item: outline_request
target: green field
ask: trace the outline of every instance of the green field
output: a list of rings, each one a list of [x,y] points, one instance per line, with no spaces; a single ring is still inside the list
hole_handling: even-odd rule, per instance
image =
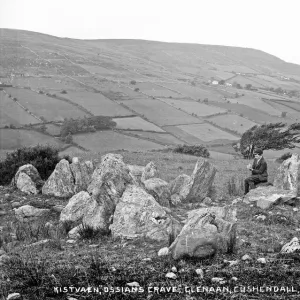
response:
[[[243,104],[232,103],[222,102],[213,102],[212,105],[217,106],[221,108],[223,108],[229,111],[235,112],[239,114],[241,114],[254,122],[264,124],[262,123],[268,122],[266,123],[273,122],[280,122],[283,120],[282,119],[278,117],[272,116],[259,110]]]
[[[32,124],[40,122],[40,121],[35,118],[18,105],[2,91],[0,91],[0,126],[3,127],[6,125],[10,125],[11,124],[15,125]]]
[[[162,86],[147,82],[143,83],[138,83],[134,85],[135,88],[139,88],[142,92],[150,96],[159,97],[182,97],[182,95],[180,94],[163,87]]]
[[[66,118],[82,118],[89,115],[78,108],[64,101],[59,100],[48,96],[39,94],[27,89],[6,88],[7,93],[13,95],[11,96],[17,98],[18,102],[26,108],[31,112],[39,117],[43,117],[49,121],[62,121]]]
[[[206,104],[193,101],[178,100],[172,99],[163,99],[164,102],[174,107],[182,110],[190,114],[195,114],[198,116],[203,117],[212,115],[220,113],[225,113],[226,111],[227,110],[214,106],[206,105]]]
[[[73,102],[82,106],[94,115],[97,116],[121,116],[132,115],[132,112],[124,108],[118,104],[107,98],[100,93],[96,93],[84,91],[79,92],[68,92],[68,94],[63,94],[62,97],[68,99]]]
[[[94,151],[106,151],[123,149],[131,151],[136,150],[142,150],[159,149],[164,147],[153,142],[128,136],[112,131],[99,131],[94,133],[89,133],[74,135],[73,139],[75,143],[89,150]]]
[[[176,84],[172,83],[164,83],[163,86],[165,86],[173,90],[178,92],[187,97],[190,97],[194,99],[199,99],[204,100],[206,97],[210,100],[215,100],[223,98],[224,97],[217,92],[217,91],[212,88],[208,89],[210,88],[204,89],[205,88],[195,87],[187,84],[179,83]]]
[[[255,87],[262,87],[266,85],[259,83],[260,82],[256,80],[256,77],[247,77],[239,75],[235,77],[227,81],[227,82],[232,83],[236,82],[237,83],[241,85],[243,88],[246,84],[250,84]]]
[[[231,140],[238,140],[239,138],[231,134],[221,130],[209,124],[204,123],[206,124],[199,124],[183,125],[177,126],[178,128],[199,139],[205,142],[222,139]]]
[[[215,124],[220,127],[235,131],[236,131],[242,135],[245,131],[254,126],[258,124],[253,122],[238,115],[232,114],[230,115],[226,115],[216,116],[209,118],[209,121]]]
[[[198,118],[193,117],[186,113],[182,111],[178,110],[163,102],[158,100],[150,99],[143,99],[145,100],[140,100],[120,101],[131,109],[140,114],[145,116],[149,121],[161,126],[169,125],[184,124],[198,123],[202,122],[197,119]]]
[[[116,127],[117,129],[140,130],[146,131],[165,132],[161,128],[147,121],[146,121],[139,117],[132,117],[128,118],[113,118],[113,121],[117,123]]]
[[[136,137],[146,138],[151,140],[156,141],[159,143],[163,143],[165,145],[170,145],[183,144],[183,142],[184,141],[180,140],[172,135],[167,133],[155,133],[151,132],[133,131],[127,131],[125,132],[138,136]]]
[[[264,101],[258,98],[244,94],[246,95],[235,99],[227,99],[232,103],[237,103],[246,105],[255,109],[257,109],[263,112],[273,116],[281,116],[281,111],[264,102]]]
[[[203,144],[204,141],[192,135],[181,129],[177,126],[164,126],[163,129],[167,132],[174,136],[183,143],[194,145],[195,144]]]
[[[26,147],[33,146],[39,144],[44,145],[48,144],[53,146],[62,147],[63,143],[56,139],[35,131],[16,129],[0,129],[0,135],[1,139],[0,148],[2,150],[11,150],[19,148],[24,146]]]

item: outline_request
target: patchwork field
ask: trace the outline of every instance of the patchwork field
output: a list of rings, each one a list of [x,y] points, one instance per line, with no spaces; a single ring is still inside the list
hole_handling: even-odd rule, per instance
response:
[[[190,114],[195,114],[198,116],[203,117],[212,115],[220,113],[226,113],[226,110],[215,106],[205,105],[207,104],[186,100],[188,101],[183,100],[167,99],[163,99],[164,102],[178,109],[180,109]]]
[[[26,108],[31,112],[39,117],[43,117],[49,121],[62,121],[66,118],[82,118],[89,115],[78,108],[64,101],[59,100],[54,98],[39,94],[27,89],[6,88],[7,93],[13,97],[17,98],[18,102]]]
[[[237,73],[254,73],[254,74],[258,73],[257,71],[246,66],[240,65],[234,65],[216,64],[209,64],[219,70],[221,70],[227,72],[233,72],[233,71]]]
[[[10,98],[2,91],[0,91],[0,126],[3,127],[7,125],[14,124],[12,125],[34,124],[40,122],[40,121],[35,118],[25,111]]]
[[[288,108],[292,108],[295,112],[300,112],[300,103],[296,102],[288,101],[276,101],[277,103],[282,105]]]
[[[239,138],[231,134],[221,130],[209,124],[205,123],[206,124],[200,124],[182,125],[176,126],[180,129],[197,138],[205,142],[221,139],[234,140],[238,140]]]
[[[253,122],[238,115],[232,114],[230,115],[226,115],[216,116],[209,118],[209,121],[219,126],[220,127],[225,128],[236,131],[241,134],[242,134],[247,130],[257,124]]]
[[[250,84],[255,87],[263,87],[264,85],[256,81],[255,80],[254,82],[255,78],[251,77],[246,77],[238,75],[238,76],[235,77],[227,81],[227,82],[232,83],[237,82],[235,83],[241,84],[241,85],[243,88],[246,84]],[[253,80],[251,79],[253,78]]]
[[[200,123],[200,121],[196,118],[191,116],[184,112],[180,111],[161,101],[152,99],[143,99],[145,100],[140,100],[120,101],[131,109],[140,114],[145,116],[149,120],[154,123],[162,126],[169,125],[183,124]]]
[[[281,116],[281,111],[277,109],[276,109],[267,103],[262,100],[258,98],[255,98],[251,96],[246,95],[235,99],[227,99],[232,103],[238,103],[246,105],[253,108],[258,109],[261,111],[273,116]]]
[[[26,147],[33,146],[38,144],[45,145],[50,144],[48,145],[60,147],[64,144],[56,139],[35,131],[26,130],[8,129],[0,129],[0,136],[1,138],[0,149],[5,150],[11,150],[26,146]]]
[[[254,122],[262,124],[266,122],[280,122],[283,120],[282,119],[278,117],[272,116],[257,109],[248,106],[243,104],[232,103],[222,102],[213,102],[212,105],[222,108],[226,109],[226,110],[235,112],[239,114],[242,114]]]
[[[116,128],[118,129],[122,129],[135,130],[133,129],[146,131],[165,132],[161,128],[151,123],[146,121],[139,117],[132,117],[128,118],[113,118],[113,121],[117,123]]]
[[[83,89],[79,84],[67,77],[61,77],[57,76],[52,78],[32,77],[18,77],[13,79],[12,83],[14,86],[25,87],[31,87],[32,89],[41,90],[54,90],[58,91],[65,90],[78,90]]]
[[[292,114],[294,114],[298,112],[294,109],[288,106],[283,104],[284,103],[280,104],[282,103],[277,101],[271,100],[264,100],[265,102],[269,104],[276,109],[282,111],[282,112],[286,112],[289,114],[287,115]]]
[[[107,98],[100,93],[96,93],[90,92],[84,91],[86,92],[68,92],[68,94],[61,95],[62,97],[68,99],[73,102],[82,106],[92,113],[93,115],[98,116],[123,116],[132,115],[132,112],[131,112],[120,105]]]
[[[147,82],[143,83],[138,83],[133,86],[136,88],[138,88],[143,92],[148,95],[156,97],[181,97],[183,96],[179,93],[177,93],[161,86]]]
[[[112,131],[100,131],[93,133],[89,133],[74,135],[73,139],[74,142],[88,150],[101,152],[103,151],[118,150],[123,149],[131,151],[138,150],[143,150],[158,149],[163,148],[163,146],[150,141],[148,141],[128,136]]]
[[[216,100],[222,98],[223,98],[223,96],[213,89],[208,90],[197,87],[192,86],[190,85],[178,83],[177,84],[171,83],[164,83],[163,85],[173,90],[178,92],[187,97],[190,97],[195,99],[199,99],[203,100],[203,99],[207,98],[210,100]]]
[[[285,80],[281,80],[278,78],[273,77],[265,75],[257,75],[258,78],[276,86],[277,87],[281,87],[285,89],[299,89],[300,87],[300,85],[296,83],[289,81]]]
[[[184,141],[180,140],[172,135],[167,133],[155,133],[151,132],[133,131],[126,131],[124,132],[128,133],[138,136],[136,137],[146,138],[151,140],[156,141],[159,143],[163,143],[165,145],[170,145],[183,144],[183,142]]]
[[[180,143],[184,143],[192,145],[199,144],[203,144],[204,141],[199,139],[196,137],[179,128],[178,126],[164,126],[163,129],[167,132],[174,136],[179,140],[183,142]]]

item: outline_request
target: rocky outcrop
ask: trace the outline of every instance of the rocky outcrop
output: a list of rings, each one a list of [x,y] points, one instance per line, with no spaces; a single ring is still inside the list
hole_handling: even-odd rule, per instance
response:
[[[16,182],[16,186],[20,191],[25,193],[29,195],[32,194],[36,195],[38,192],[37,188],[35,184],[32,180],[30,176],[29,176],[25,173],[21,172],[18,176]]]
[[[63,159],[56,165],[55,169],[48,179],[45,183],[42,189],[42,193],[46,195],[50,195],[58,197],[69,197],[74,195],[75,193],[75,187],[74,178],[68,161],[64,159]]]
[[[175,220],[171,215],[167,213],[165,209],[155,201],[155,199],[142,188],[134,185],[129,185],[126,189],[120,201],[117,205],[113,218],[113,223],[110,228],[114,236],[121,236],[130,238],[143,237],[149,238],[160,241],[167,241],[170,233],[177,236],[179,233],[182,227],[179,221]]]
[[[144,181],[144,185],[147,192],[153,196],[158,203],[162,206],[166,207],[170,207],[171,196],[170,191],[168,187],[168,183],[165,181],[159,178],[151,178],[149,179]]]
[[[226,207],[217,207],[203,208],[191,211],[188,216],[187,222],[180,233],[169,248],[171,254],[174,259],[179,259],[186,256],[198,258],[207,258],[219,252],[221,253],[225,253],[233,251],[236,241],[236,211],[231,205]]]
[[[292,240],[284,245],[281,250],[280,253],[291,253],[298,252],[300,251],[300,247],[299,240],[297,237],[294,237]]]
[[[18,220],[22,222],[30,222],[35,221],[39,219],[43,219],[49,215],[50,214],[50,210],[48,209],[41,209],[34,207],[30,205],[25,205],[15,209],[14,208],[15,215]]]
[[[141,182],[143,182],[148,179],[158,177],[159,173],[157,168],[155,164],[153,162],[149,162],[144,169],[144,170],[141,177]]]
[[[81,191],[86,191],[91,181],[94,168],[93,163],[90,161],[86,161],[82,162],[78,157],[74,157],[70,166],[75,182],[75,193],[79,193]]]
[[[284,203],[296,198],[299,197],[298,176],[299,173],[300,159],[298,154],[293,154],[292,157],[283,162],[277,170],[273,186],[263,186],[250,190],[246,196],[243,202],[255,202],[257,206],[263,209],[267,209],[273,205],[280,203]]]

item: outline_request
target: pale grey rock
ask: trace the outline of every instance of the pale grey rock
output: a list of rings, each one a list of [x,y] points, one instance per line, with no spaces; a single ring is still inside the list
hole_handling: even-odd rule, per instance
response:
[[[174,194],[172,195],[171,196],[171,202],[173,206],[177,206],[181,203],[181,199],[179,195],[178,194]]]
[[[163,247],[165,248],[161,248],[158,252],[158,256],[167,256],[169,253],[169,248],[167,247]]]
[[[75,240],[79,238],[80,237],[80,233],[79,233],[82,228],[82,225],[79,225],[75,227],[68,232],[68,236],[70,240],[71,239]]]
[[[153,197],[140,187],[132,185],[129,185],[126,189],[120,201],[117,205],[113,218],[113,223],[110,227],[111,231],[114,236],[120,236],[132,238],[139,237],[145,237],[160,241],[167,241],[170,234],[178,235],[182,227],[182,225],[170,215],[165,210],[162,206],[157,203]]]
[[[86,161],[82,162],[78,157],[74,157],[70,166],[73,176],[75,180],[75,193],[79,193],[81,191],[86,191],[92,179],[92,175],[94,171],[94,167],[92,162],[90,161]]]
[[[21,299],[21,294],[19,293],[12,293],[8,295],[7,300],[12,300]]]
[[[159,173],[157,168],[154,162],[149,162],[144,169],[144,170],[141,177],[141,182],[143,182],[148,179],[158,177]]]
[[[300,251],[300,247],[299,240],[297,237],[294,237],[292,240],[284,245],[281,250],[280,253],[291,253],[298,252]]]
[[[16,182],[16,186],[20,191],[29,195],[31,194],[35,195],[38,194],[38,191],[35,184],[32,180],[30,176],[29,176],[25,173],[21,172],[20,174],[19,172]]]
[[[151,178],[149,179],[144,181],[144,185],[147,192],[152,195],[159,204],[165,207],[170,207],[171,196],[170,191],[168,187],[168,183],[165,181],[159,178]]]
[[[22,222],[28,222],[47,217],[50,213],[50,210],[48,209],[43,209],[37,208],[29,205],[25,205],[15,209],[14,208],[15,215],[18,220]]]
[[[207,258],[219,252],[224,253],[230,252],[234,249],[236,242],[236,209],[230,206],[226,207],[219,207],[201,208],[190,212],[186,223],[180,233],[171,245],[169,249],[174,259],[179,259],[185,256],[200,258]]]
[[[190,181],[183,186],[181,190],[180,196],[183,198],[182,202],[201,202],[208,194],[210,190],[214,180],[217,169],[207,160],[202,158],[199,158],[195,166],[193,173],[192,173]]]
[[[42,181],[38,171],[37,170],[34,166],[30,164],[27,164],[20,167],[19,168],[14,177],[12,181],[12,184],[15,185],[17,184],[18,178],[21,173],[24,173],[30,177],[32,181],[35,185]]]
[[[6,255],[8,254],[4,254],[0,256],[0,266],[5,263],[9,261],[10,260],[10,256]]]
[[[42,189],[42,193],[46,195],[50,195],[58,197],[70,197],[74,195],[75,191],[75,186],[73,174],[72,174],[69,162],[67,160],[63,159],[56,165],[55,169],[48,179],[45,183]]]
[[[282,162],[282,163],[275,174],[274,185],[274,187],[279,189],[286,190],[290,191],[293,195],[297,196],[299,192],[298,188],[299,184],[298,180],[299,174],[300,158],[298,154],[294,153],[290,158]]]
[[[185,174],[180,174],[182,175],[177,176],[174,180],[169,183],[169,187],[171,194],[171,195],[178,194],[182,199],[185,195],[183,190],[186,185],[188,185],[191,180],[191,177]]]
[[[68,203],[63,209],[61,212],[60,217],[60,222],[64,222],[69,221],[74,222],[81,221],[89,208],[89,206],[91,206],[94,201],[93,201],[91,196],[86,192],[82,191],[71,197]]]

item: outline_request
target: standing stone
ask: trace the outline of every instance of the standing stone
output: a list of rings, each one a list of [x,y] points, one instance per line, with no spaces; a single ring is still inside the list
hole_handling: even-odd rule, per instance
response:
[[[298,182],[299,170],[300,162],[300,158],[298,154],[294,153],[290,158],[282,162],[275,175],[274,183],[274,187],[279,189],[288,190],[292,192],[295,196],[297,196],[299,192],[298,187],[299,183]]]
[[[184,199],[181,201],[188,202],[199,202],[203,200],[207,196],[210,189],[213,183],[216,172],[217,171],[215,167],[205,159],[199,158],[196,164],[193,172],[191,176],[190,181],[185,184],[181,189],[180,196]]]
[[[25,193],[29,195],[32,194],[36,195],[37,193],[38,195],[38,191],[35,184],[32,180],[30,176],[29,176],[25,173],[22,172],[18,174],[18,175],[16,183],[16,186],[20,191]]]
[[[58,197],[69,197],[74,195],[75,191],[75,189],[74,178],[68,161],[64,159],[63,159],[56,165],[55,169],[48,179],[45,183],[42,189],[42,193],[46,195],[50,195]]]
[[[78,157],[74,157],[71,164],[70,165],[71,170],[75,179],[75,193],[79,193],[81,191],[86,191],[91,181],[93,172],[94,171],[93,162],[89,161],[82,162]]]
[[[41,181],[41,178],[38,171],[37,170],[34,166],[30,164],[27,164],[20,167],[19,168],[14,177],[12,181],[12,184],[15,186],[21,173],[24,173],[29,176],[33,183],[37,184],[38,183]]]
[[[176,194],[181,195],[182,190],[184,186],[185,186],[190,182],[191,178],[191,177],[185,174],[180,174],[182,175],[177,176],[174,180],[169,183],[169,187],[171,194],[171,195]]]
[[[141,178],[145,168],[144,166],[134,165],[127,165],[130,171],[131,176],[135,179],[137,184],[141,184]]]
[[[75,195],[70,199],[68,203],[63,209],[61,212],[60,217],[60,222],[64,222],[68,221],[77,222],[82,220],[88,209],[92,204],[94,202],[91,197],[87,192],[83,191],[81,191]]]
[[[113,218],[113,223],[110,228],[114,236],[121,236],[130,238],[143,237],[149,238],[160,241],[168,241],[169,235],[172,234],[177,237],[182,227],[179,221],[175,220],[171,215],[167,213],[165,209],[156,202],[155,199],[142,188],[134,185],[129,185],[126,189],[120,201],[117,205]]]
[[[214,207],[198,209],[190,212],[187,222],[180,233],[172,244],[169,249],[174,259],[179,259],[186,256],[200,258],[207,258],[219,252],[221,253],[225,253],[233,251],[236,241],[236,210],[230,206],[227,207]]]
[[[170,207],[171,196],[170,191],[168,187],[168,183],[165,181],[159,178],[151,178],[149,179],[144,181],[144,185],[147,192],[153,196],[158,203],[162,206],[166,207]]]
[[[144,169],[144,170],[141,177],[141,181],[143,182],[148,179],[158,177],[159,173],[157,168],[155,164],[153,162],[149,162],[151,163],[148,163]]]

